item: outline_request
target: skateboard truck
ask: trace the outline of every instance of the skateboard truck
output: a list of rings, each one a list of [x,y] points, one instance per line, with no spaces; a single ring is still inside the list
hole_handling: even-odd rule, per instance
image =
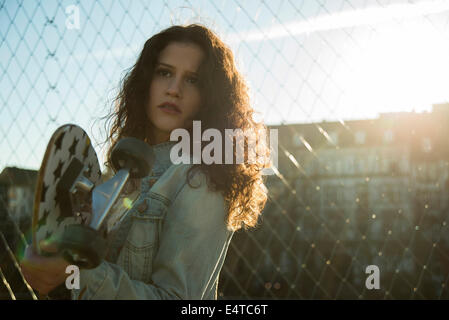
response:
[[[57,189],[61,198],[61,213],[65,213],[67,217],[80,212],[79,200],[90,200],[92,213],[89,225],[77,224],[66,225],[61,237],[56,240],[65,259],[69,262],[77,265],[81,268],[91,269],[99,265],[106,253],[107,245],[106,240],[103,235],[104,231],[104,223],[107,219],[112,208],[129,178],[142,178],[149,174],[150,169],[154,162],[153,150],[144,142],[135,138],[129,137],[120,140],[114,147],[111,154],[112,164],[116,172],[112,178],[96,187],[84,174],[88,169],[78,160],[74,158],[58,184]]]

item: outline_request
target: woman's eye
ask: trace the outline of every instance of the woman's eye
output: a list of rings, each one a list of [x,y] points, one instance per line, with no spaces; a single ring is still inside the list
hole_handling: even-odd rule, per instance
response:
[[[157,75],[158,74],[165,77],[170,75],[172,73],[168,70],[164,69],[160,69],[157,71]]]
[[[187,77],[187,82],[191,83],[192,84],[196,84],[198,81],[198,79],[194,77],[189,77],[188,79]]]

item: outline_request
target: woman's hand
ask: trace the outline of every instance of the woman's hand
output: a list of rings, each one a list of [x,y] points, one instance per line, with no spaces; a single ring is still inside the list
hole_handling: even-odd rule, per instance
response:
[[[65,281],[66,277],[68,276],[65,272],[69,263],[60,256],[47,257],[36,254],[33,249],[29,244],[25,249],[24,258],[21,260],[20,265],[24,276],[27,282],[42,295],[46,295]],[[42,251],[52,253],[57,252],[57,248],[53,245],[42,242],[40,247]]]

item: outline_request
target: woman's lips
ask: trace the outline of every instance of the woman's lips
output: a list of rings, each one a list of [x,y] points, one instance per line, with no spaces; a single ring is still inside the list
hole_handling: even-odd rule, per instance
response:
[[[177,106],[173,104],[168,103],[164,103],[157,107],[159,108],[164,112],[170,114],[180,114],[181,112]]]

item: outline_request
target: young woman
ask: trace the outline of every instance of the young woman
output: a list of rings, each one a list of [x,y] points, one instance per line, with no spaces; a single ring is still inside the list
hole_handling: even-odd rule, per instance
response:
[[[109,137],[111,149],[120,138],[130,136],[145,140],[154,150],[157,159],[149,176],[132,184],[139,196],[125,219],[111,236],[107,259],[96,268],[80,271],[80,289],[71,291],[73,299],[216,299],[219,276],[233,232],[239,229],[255,226],[267,199],[267,191],[264,185],[261,172],[268,164],[269,151],[265,144],[258,144],[258,161],[249,161],[249,148],[243,148],[245,156],[243,163],[233,159],[233,164],[226,164],[225,129],[237,129],[257,135],[265,125],[253,121],[253,112],[244,80],[236,69],[232,52],[213,32],[204,26],[195,24],[186,26],[173,26],[151,37],[146,43],[135,65],[124,78],[115,109],[109,118],[112,122]],[[192,146],[199,141],[192,141],[194,120],[201,122],[201,130],[216,129],[223,137],[220,163],[207,163],[174,164],[170,152],[176,141],[170,141],[170,135],[174,129],[186,129],[190,134]],[[25,258],[21,264],[24,275],[33,288],[45,295],[66,281],[65,267],[69,264],[59,257],[40,257],[27,248]],[[201,142],[201,151],[210,142]],[[241,145],[232,150],[234,157]]]

